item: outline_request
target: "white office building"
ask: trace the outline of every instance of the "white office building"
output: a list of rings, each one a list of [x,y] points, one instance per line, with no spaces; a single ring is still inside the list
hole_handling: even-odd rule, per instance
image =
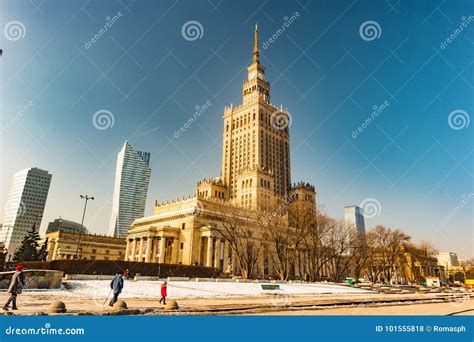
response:
[[[438,265],[442,265],[443,266],[447,269],[450,267],[455,267],[460,265],[458,258],[456,253],[452,252],[440,252],[436,257],[438,261]]]
[[[52,175],[47,171],[36,168],[27,168],[14,174],[9,190],[6,204],[5,205],[3,223],[0,233],[0,241],[4,242],[8,252],[7,261],[12,257],[15,251],[20,245],[24,237],[34,226],[39,230],[50,186]]]
[[[125,238],[134,220],[143,217],[144,213],[147,194],[151,170],[149,166],[150,158],[150,153],[136,150],[126,141],[118,154],[117,161],[115,183],[111,217],[109,231],[110,236]]]

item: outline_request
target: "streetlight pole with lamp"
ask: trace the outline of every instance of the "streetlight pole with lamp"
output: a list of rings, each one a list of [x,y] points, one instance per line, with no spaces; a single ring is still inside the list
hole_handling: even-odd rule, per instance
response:
[[[79,249],[81,241],[81,239],[83,231],[83,224],[88,200],[94,200],[94,197],[92,196],[84,195],[80,195],[80,198],[85,200],[85,203],[82,217],[81,224],[77,246],[75,255],[75,259],[78,259],[79,255]]]

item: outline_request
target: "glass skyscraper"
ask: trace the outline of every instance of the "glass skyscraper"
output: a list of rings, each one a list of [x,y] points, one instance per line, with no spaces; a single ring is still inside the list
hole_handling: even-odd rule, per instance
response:
[[[134,220],[144,216],[145,205],[151,170],[149,166],[150,158],[150,153],[136,150],[126,141],[118,154],[117,161],[115,183],[111,217],[109,231],[109,235],[116,237],[125,238]]]
[[[345,213],[344,218],[346,225],[351,226],[355,229],[357,233],[365,234],[365,222],[364,218],[363,213],[360,207],[353,205],[351,206],[346,206],[344,209]]]
[[[8,253],[7,258],[11,258],[15,251],[20,245],[24,237],[34,226],[39,230],[49,190],[52,175],[47,171],[36,168],[26,168],[14,174],[9,190],[6,204],[5,204],[3,224],[0,233],[0,241],[4,242]]]

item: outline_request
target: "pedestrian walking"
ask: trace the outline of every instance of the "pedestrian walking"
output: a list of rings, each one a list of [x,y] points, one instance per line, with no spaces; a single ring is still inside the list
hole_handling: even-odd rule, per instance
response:
[[[124,284],[124,280],[122,275],[122,271],[118,271],[112,280],[110,284],[110,286],[113,292],[113,297],[110,302],[108,306],[113,306],[114,303],[117,302],[119,294],[120,294],[123,288]]]
[[[167,287],[167,283],[165,280],[161,285],[161,294],[160,305],[163,302],[164,305],[166,305]]]
[[[12,306],[12,310],[17,310],[16,299],[17,299],[17,295],[21,293],[25,285],[25,277],[23,271],[24,267],[21,265],[17,265],[15,269],[16,269],[15,273],[13,274],[11,282],[7,292],[11,294],[9,298],[3,307],[3,310],[8,310],[11,302]]]

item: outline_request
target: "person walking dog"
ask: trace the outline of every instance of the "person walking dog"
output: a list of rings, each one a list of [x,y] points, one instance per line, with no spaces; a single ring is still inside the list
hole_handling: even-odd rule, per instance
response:
[[[164,305],[166,305],[167,287],[167,281],[164,281],[161,285],[161,294],[160,305],[163,302]]]
[[[117,302],[119,294],[120,294],[123,288],[124,284],[124,280],[122,275],[122,271],[118,271],[117,273],[112,280],[110,284],[110,286],[113,291],[113,297],[110,302],[108,306],[113,306],[114,303]]]
[[[16,299],[17,299],[17,295],[21,293],[25,285],[25,278],[23,270],[25,268],[21,265],[17,265],[15,273],[13,274],[11,282],[7,292],[11,294],[9,298],[3,307],[3,310],[8,310],[11,302],[12,305],[12,310],[17,310]]]

